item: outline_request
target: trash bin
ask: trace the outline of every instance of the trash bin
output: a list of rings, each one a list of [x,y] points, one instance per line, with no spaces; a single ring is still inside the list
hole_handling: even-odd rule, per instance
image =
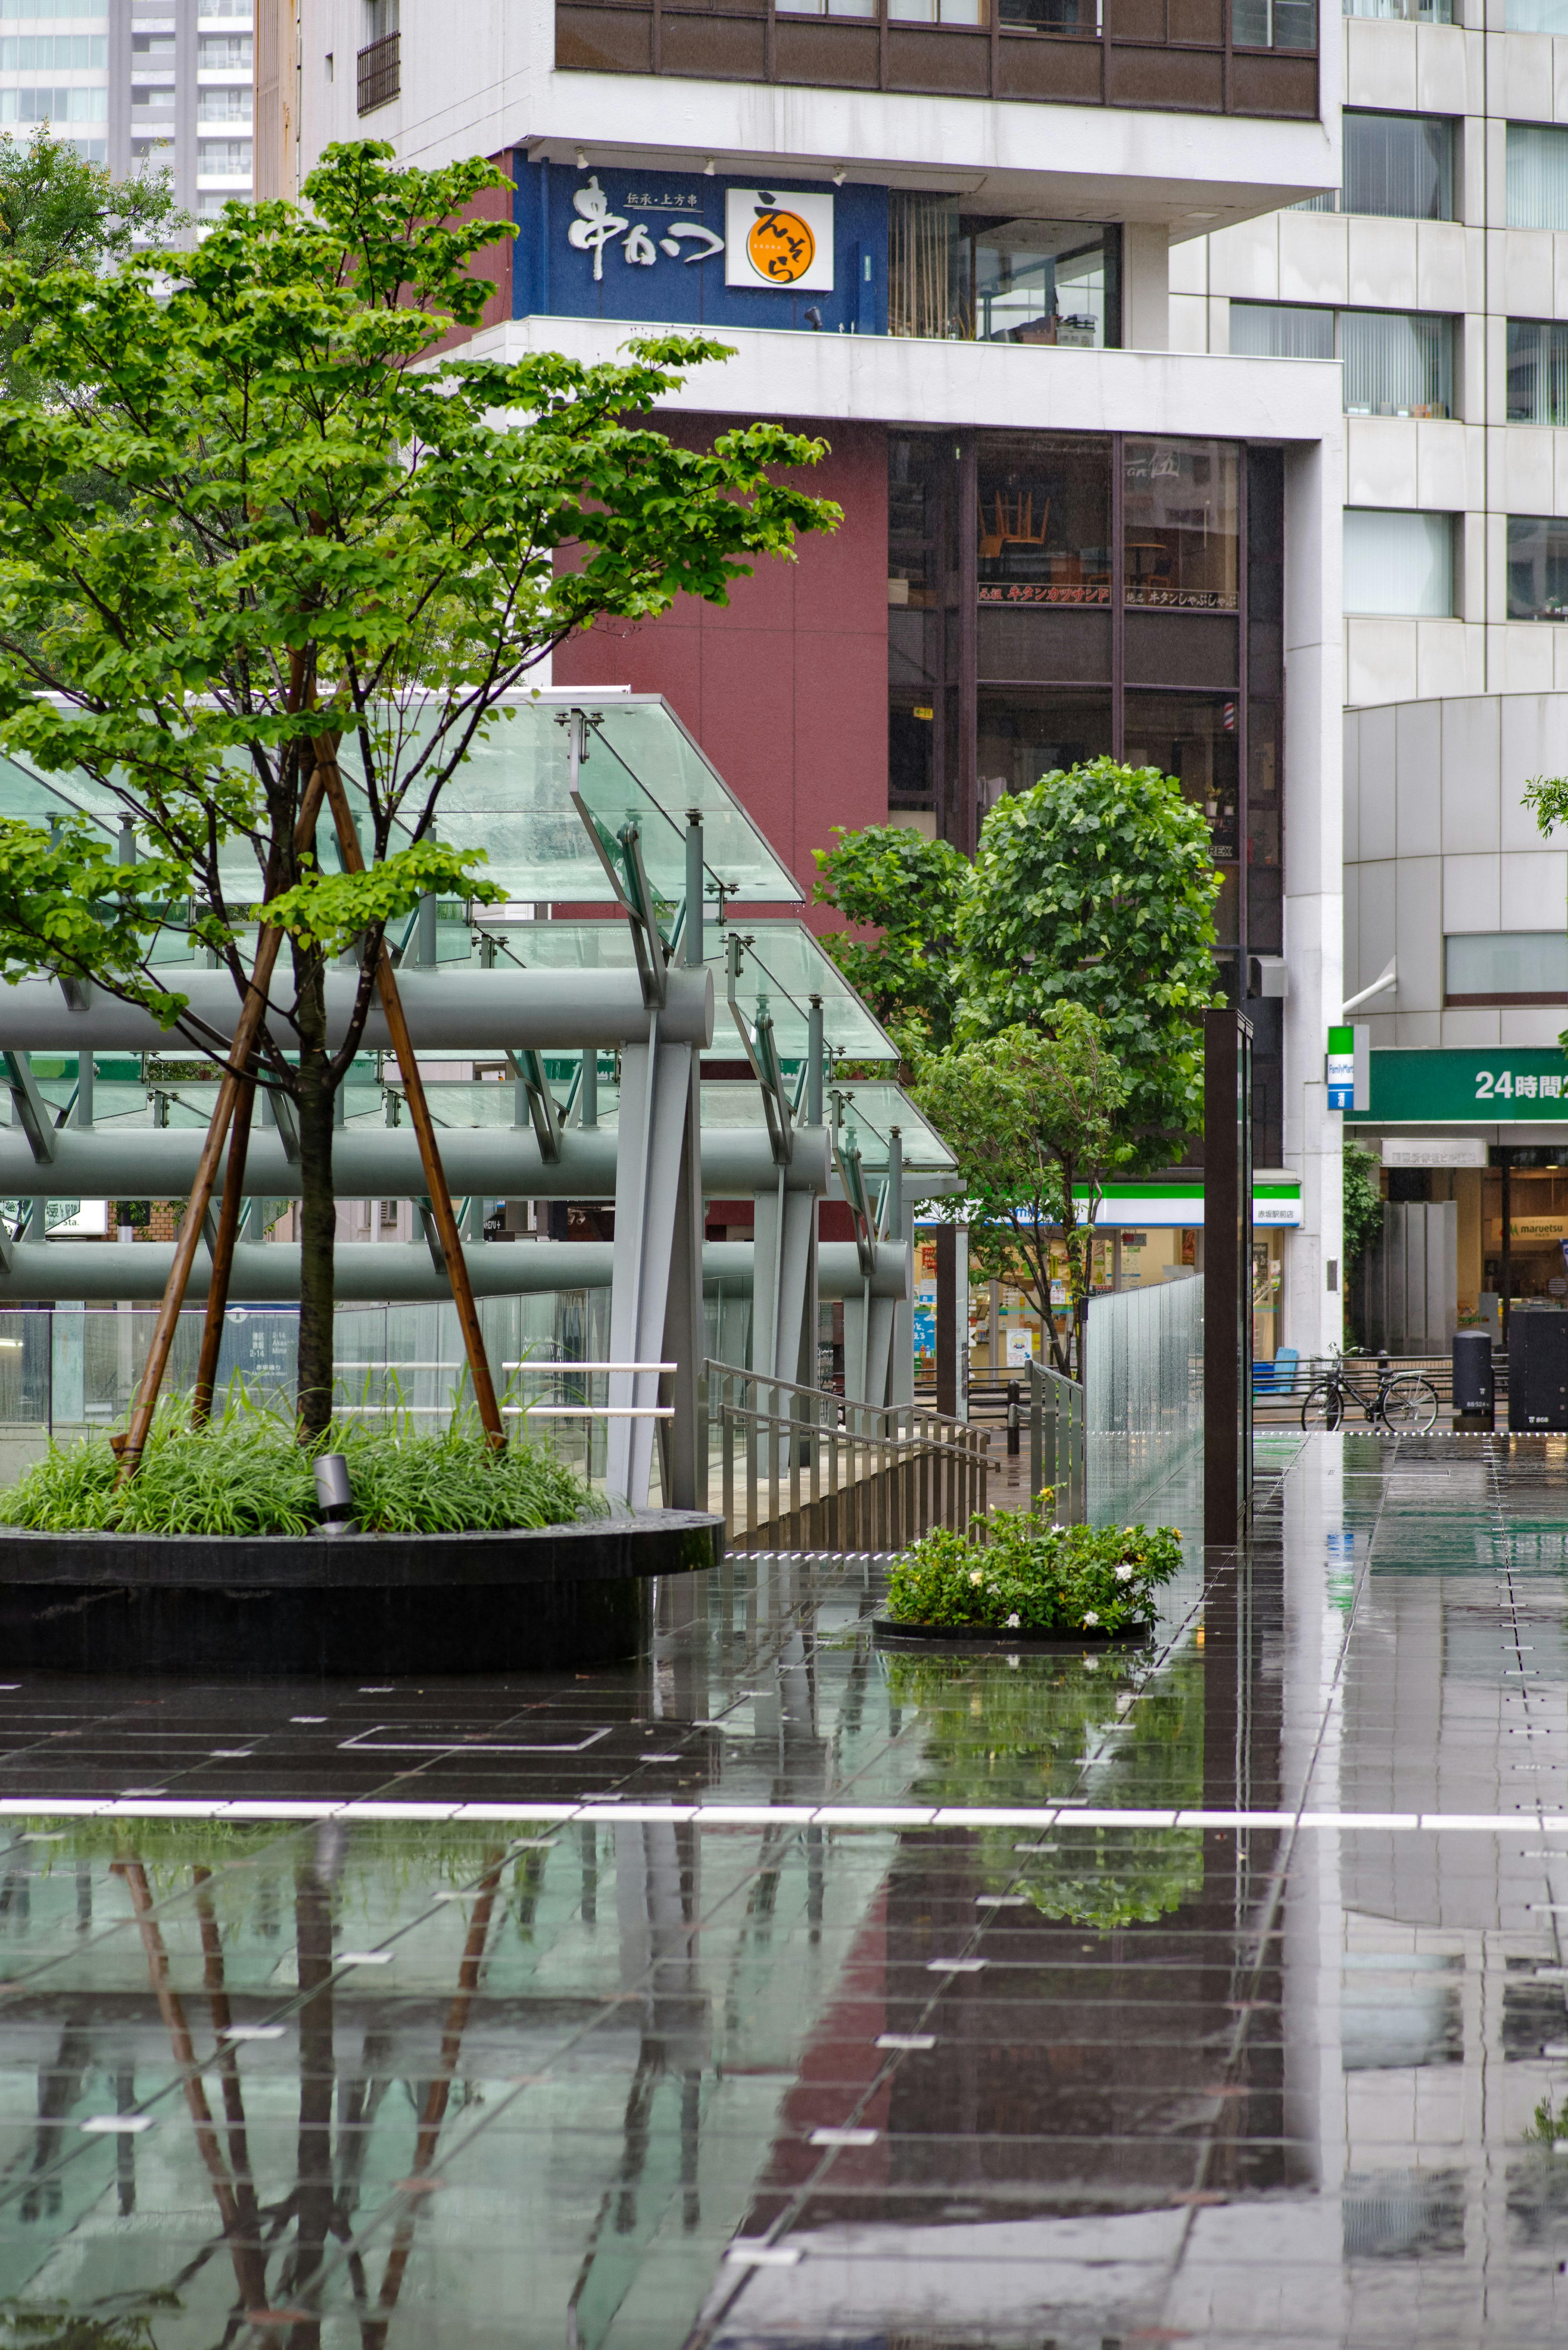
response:
[[[1484,1328],[1458,1331],[1452,1341],[1453,1386],[1453,1430],[1492,1431],[1495,1427],[1494,1381],[1491,1333]]]

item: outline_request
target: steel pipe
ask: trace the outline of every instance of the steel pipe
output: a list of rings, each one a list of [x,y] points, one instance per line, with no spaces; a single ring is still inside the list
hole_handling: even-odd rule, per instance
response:
[[[562,1052],[647,1040],[650,1016],[634,971],[464,970],[453,972],[400,971],[399,988],[416,1047],[421,1053],[533,1049]],[[56,982],[32,979],[6,989],[0,1009],[0,1039],[11,1049],[50,1052],[171,1051],[180,1033],[161,1029],[150,1014],[92,987],[83,1009],[72,1009]],[[658,1031],[664,1041],[710,1045],[715,1025],[711,971],[671,969]],[[159,972],[162,983],[187,998],[192,1014],[225,1039],[233,1033],[241,998],[227,972],[167,965]],[[357,989],[351,972],[329,971],[326,977],[328,1043],[341,1044]],[[381,1007],[374,1003],[363,1035],[364,1050],[390,1049],[391,1040]],[[274,1003],[280,1028],[286,1021],[287,996]]]

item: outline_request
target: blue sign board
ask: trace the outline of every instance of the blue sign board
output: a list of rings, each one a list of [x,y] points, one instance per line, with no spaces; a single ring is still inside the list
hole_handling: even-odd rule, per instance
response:
[[[531,164],[520,151],[514,161],[514,315],[539,314],[722,328],[745,327],[886,334],[888,194],[886,188],[781,182],[761,192],[748,181],[744,207],[730,206],[729,194],[743,183],[730,178],[590,163],[581,171],[545,161]],[[791,193],[807,200],[803,208],[818,229],[831,220],[831,273],[826,254],[815,251],[803,285],[726,282],[738,273],[725,259],[738,213],[766,226],[770,204],[788,222]]]

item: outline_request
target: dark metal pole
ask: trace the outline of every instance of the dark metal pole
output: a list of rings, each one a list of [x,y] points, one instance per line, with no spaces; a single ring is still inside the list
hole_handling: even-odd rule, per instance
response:
[[[1511,1255],[1511,1147],[1501,1146],[1499,1155],[1501,1175],[1501,1244],[1500,1326],[1502,1347],[1506,1349],[1508,1343],[1512,1276]]]
[[[959,1417],[959,1345],[957,1303],[957,1234],[954,1226],[945,1223],[938,1227],[936,1237],[936,1401],[938,1413],[949,1418]]]
[[[1250,1021],[1229,1005],[1205,1014],[1204,1252],[1204,1539],[1206,1547],[1232,1548],[1238,1541],[1251,1497],[1251,1211]]]

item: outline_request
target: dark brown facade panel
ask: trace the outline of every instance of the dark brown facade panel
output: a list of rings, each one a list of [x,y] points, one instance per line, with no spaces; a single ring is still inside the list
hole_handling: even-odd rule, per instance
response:
[[[651,69],[651,10],[609,7],[569,0],[569,4],[558,5],[556,15],[556,62],[557,68],[648,74]]]
[[[1191,613],[1127,611],[1125,625],[1127,684],[1216,690],[1235,689],[1239,684],[1238,619],[1231,614]]]
[[[990,35],[934,28],[928,30],[896,25],[888,29],[888,87],[905,91],[952,95],[988,95],[990,90],[991,47]]]
[[[1231,59],[1231,111],[1249,114],[1315,120],[1318,107],[1318,68],[1316,56],[1235,52]]]
[[[1000,37],[997,95],[1002,98],[1091,104],[1101,102],[1101,46],[1097,40],[1074,40],[1044,35],[1010,35],[1003,30]]]
[[[1163,46],[1169,37],[1167,22],[1167,0],[1105,0],[1104,25],[1106,39]]]
[[[1224,0],[1168,0],[1168,37],[1172,43],[1188,43],[1222,47],[1224,39]]]
[[[1224,58],[1220,52],[1112,45],[1108,47],[1106,61],[1107,102],[1114,105],[1194,112],[1222,112],[1224,106]]]
[[[981,606],[978,621],[978,668],[981,680],[1016,682],[1085,681],[1108,683],[1111,678],[1112,629],[1110,610],[1077,608],[992,609]]]
[[[660,17],[661,61],[664,73],[700,78],[763,80],[765,74],[765,19],[759,17],[708,16],[666,13]]]
[[[878,86],[880,32],[876,23],[837,21],[820,17],[793,18],[780,14],[775,23],[776,76],[781,82],[872,89]]]

